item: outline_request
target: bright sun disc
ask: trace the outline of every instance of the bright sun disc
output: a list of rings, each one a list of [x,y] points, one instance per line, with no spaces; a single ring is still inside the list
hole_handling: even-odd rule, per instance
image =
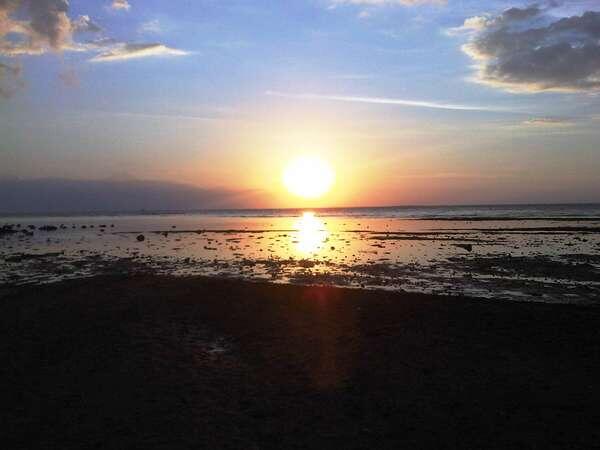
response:
[[[285,186],[290,193],[308,199],[312,199],[317,198],[327,193],[332,187],[334,180],[334,172],[327,162],[317,157],[302,156],[290,161],[283,173],[283,181]]]

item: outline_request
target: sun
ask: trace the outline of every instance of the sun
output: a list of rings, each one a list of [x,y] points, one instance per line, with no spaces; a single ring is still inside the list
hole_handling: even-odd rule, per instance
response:
[[[334,172],[330,165],[326,161],[319,157],[315,156],[300,156],[290,161],[284,170],[283,175],[283,183],[288,191],[294,195],[307,199],[315,199],[320,197],[327,193],[333,185],[335,178]]]

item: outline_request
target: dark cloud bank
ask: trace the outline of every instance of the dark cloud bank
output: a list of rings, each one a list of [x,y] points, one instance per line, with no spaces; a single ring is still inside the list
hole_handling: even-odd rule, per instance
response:
[[[469,18],[459,30],[473,33],[471,40],[463,47],[464,51],[478,63],[479,70],[476,78],[479,82],[509,90],[527,92],[558,91],[587,92],[600,90],[600,12],[588,11],[579,16],[558,18],[549,14],[549,9],[535,4],[526,8],[511,8],[496,16],[482,16]]]
[[[93,181],[54,179],[39,179],[35,180],[0,180],[0,214],[14,214],[25,213],[29,214],[89,212],[132,212],[144,210],[151,211],[173,211],[207,209],[244,208],[251,207],[261,200],[261,194],[254,191],[232,191],[216,189],[204,189],[188,185],[154,181],[124,181],[102,180]]]

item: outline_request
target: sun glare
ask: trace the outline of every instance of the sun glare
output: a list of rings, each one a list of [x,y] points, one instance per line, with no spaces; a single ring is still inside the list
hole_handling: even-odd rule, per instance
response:
[[[307,199],[315,199],[320,197],[327,193],[331,188],[334,182],[334,172],[328,163],[324,160],[318,157],[312,156],[303,156],[294,159],[288,163],[283,174],[283,182],[287,190],[294,195]]]
[[[303,256],[318,252],[326,241],[329,235],[325,225],[319,218],[317,218],[314,212],[304,212],[302,216],[295,223],[295,227],[297,231],[296,249],[299,254]]]

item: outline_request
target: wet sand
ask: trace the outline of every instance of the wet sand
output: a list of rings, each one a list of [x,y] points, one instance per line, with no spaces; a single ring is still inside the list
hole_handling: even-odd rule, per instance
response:
[[[600,308],[593,306],[505,302],[380,291],[271,284],[189,277],[145,276],[104,276],[45,285],[0,288],[1,366],[3,448],[142,448],[146,449],[213,448],[274,449],[304,448],[487,448],[596,448],[600,440],[600,326]]]

